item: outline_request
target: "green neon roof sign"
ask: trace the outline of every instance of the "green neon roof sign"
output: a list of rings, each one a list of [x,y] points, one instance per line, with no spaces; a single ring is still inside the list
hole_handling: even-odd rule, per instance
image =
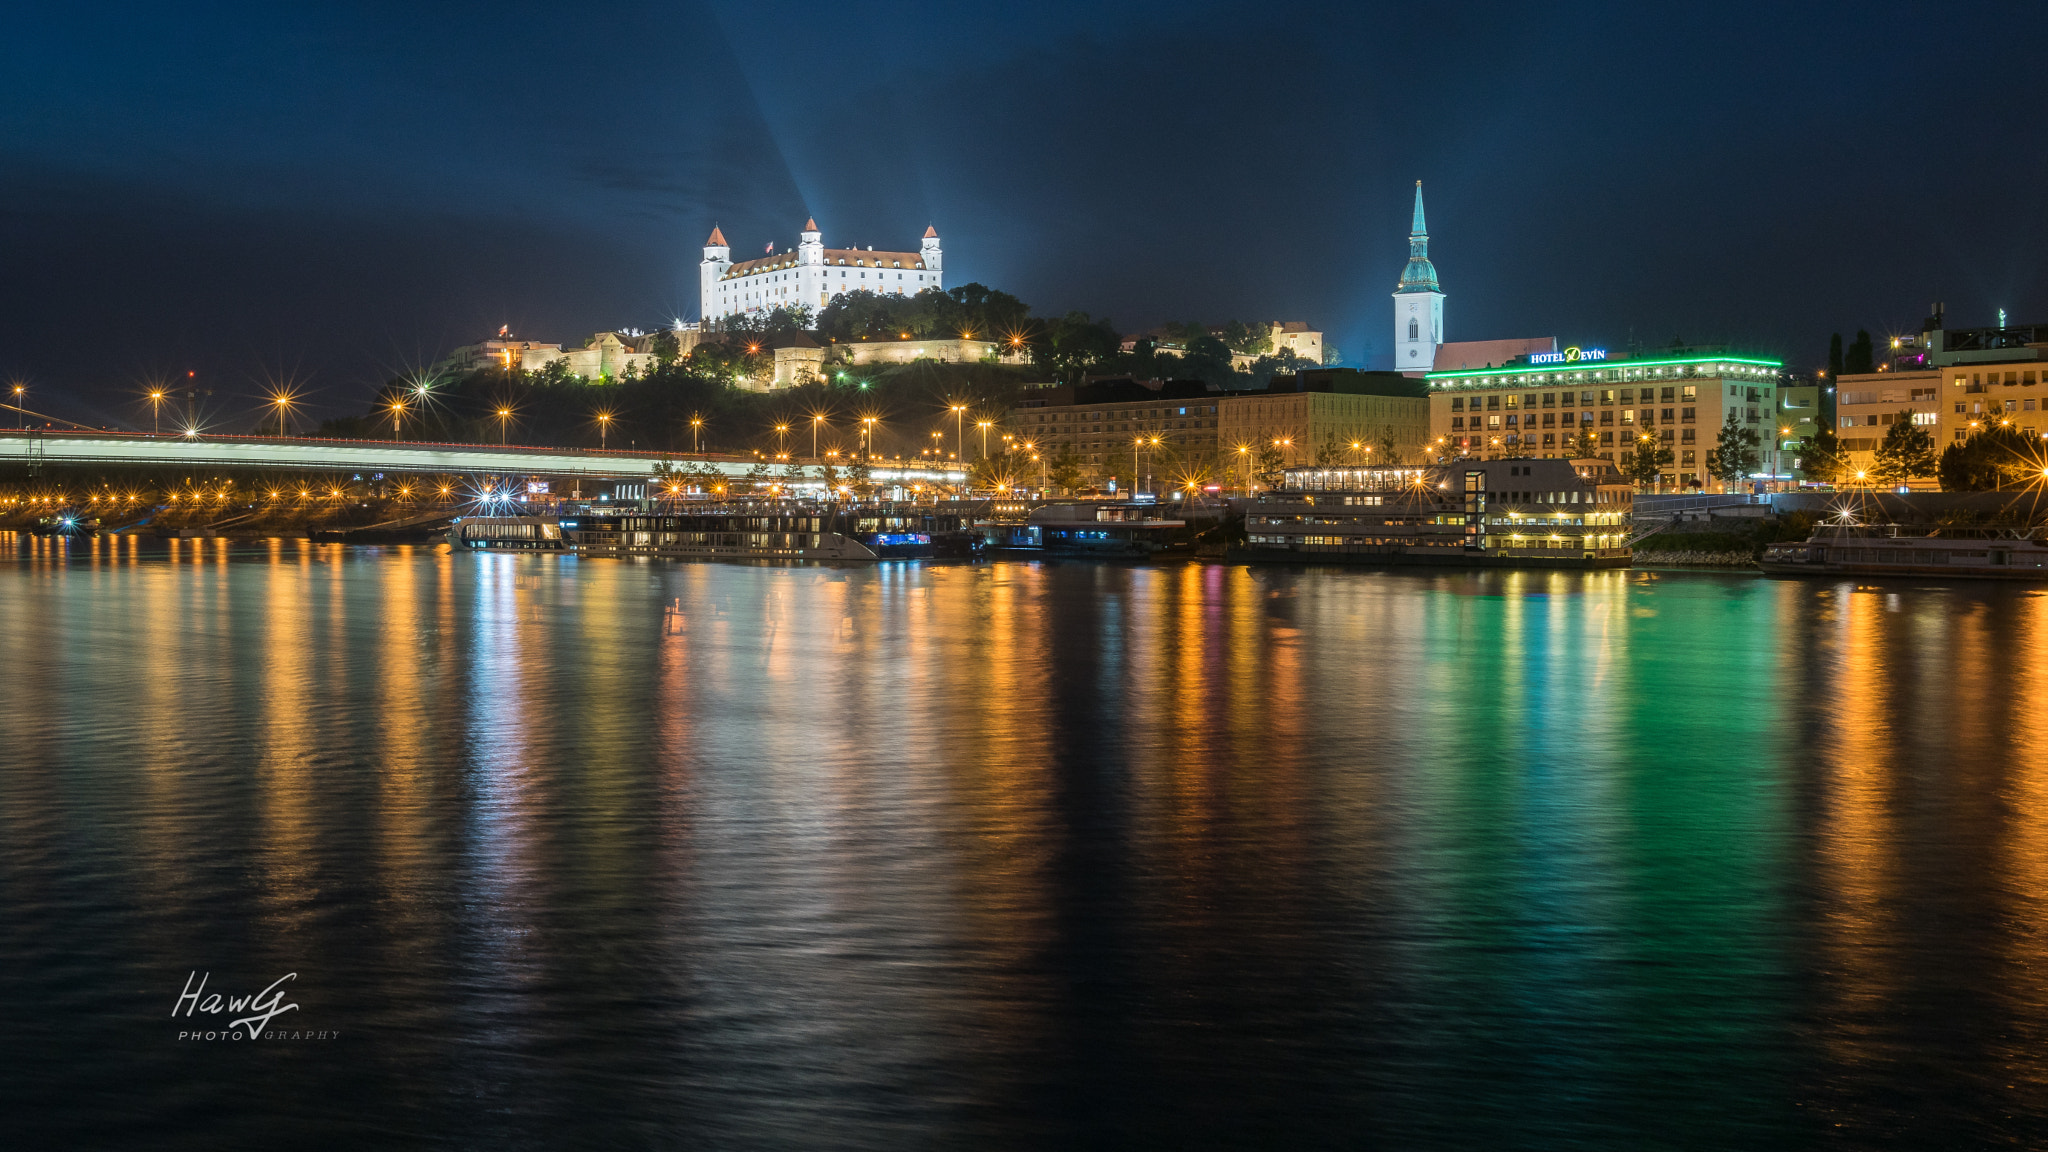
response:
[[[1424,378],[1429,381],[1534,374],[1557,374],[1573,372],[1603,372],[1635,368],[1705,364],[1742,365],[1769,368],[1782,368],[1782,361],[1734,356],[1698,356],[1666,359],[1637,359],[1611,360],[1589,364],[1525,365],[1491,369],[1446,371],[1426,373]]]

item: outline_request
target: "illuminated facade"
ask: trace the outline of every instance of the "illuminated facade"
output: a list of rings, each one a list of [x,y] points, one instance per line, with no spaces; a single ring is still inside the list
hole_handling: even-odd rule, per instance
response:
[[[1417,180],[1409,241],[1410,257],[1393,295],[1395,336],[1394,366],[1396,370],[1413,375],[1425,374],[1434,366],[1437,349],[1443,342],[1443,308],[1445,295],[1440,288],[1434,267],[1428,258],[1428,240],[1420,181]]]
[[[1106,486],[1113,480],[1128,490],[1134,474],[1142,480],[1149,466],[1155,489],[1163,484],[1178,486],[1190,481],[1207,482],[1218,470],[1218,407],[1227,400],[1190,382],[1173,381],[1155,389],[1131,381],[1106,381],[1091,384],[1030,389],[1009,413],[1005,425],[1018,444],[1030,443],[1047,461],[1071,452],[1079,461],[1084,484]]]
[[[700,268],[701,315],[707,320],[783,307],[805,306],[815,311],[826,307],[834,296],[857,290],[896,295],[914,295],[929,288],[942,288],[942,250],[936,228],[928,227],[916,252],[826,248],[814,219],[807,220],[796,248],[736,263],[722,231],[715,227],[706,242]]]
[[[1923,370],[1837,376],[1836,381],[1836,431],[1845,467],[1839,483],[1853,483],[1874,475],[1875,451],[1903,412],[1915,424],[1925,426],[1939,451],[1942,445],[1942,420],[1941,371]],[[1932,485],[1931,476],[1916,487]]]
[[[1416,462],[1428,437],[1428,399],[1419,397],[1345,393],[1333,391],[1296,391],[1240,394],[1221,401],[1220,444],[1234,485],[1242,485],[1245,464],[1277,441],[1284,465],[1302,465],[1335,451],[1344,462],[1354,464]],[[1395,445],[1391,460],[1383,442],[1390,434]]]
[[[1703,487],[1713,482],[1706,465],[1728,414],[1734,412],[1738,426],[1757,432],[1758,474],[1785,475],[1792,458],[1774,435],[1780,361],[1712,354],[1610,359],[1598,349],[1569,348],[1557,354],[1560,362],[1428,374],[1432,449],[1443,458],[1574,458],[1574,437],[1589,431],[1595,439],[1593,456],[1620,463],[1642,436],[1654,436],[1674,453],[1663,480],[1666,487]]]

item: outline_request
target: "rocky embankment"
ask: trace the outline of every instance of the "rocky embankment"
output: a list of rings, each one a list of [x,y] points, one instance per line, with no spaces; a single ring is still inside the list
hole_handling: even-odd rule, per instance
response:
[[[1638,549],[1633,554],[1632,565],[1638,567],[1701,567],[1754,569],[1758,565],[1749,551],[1658,550],[1650,551]]]

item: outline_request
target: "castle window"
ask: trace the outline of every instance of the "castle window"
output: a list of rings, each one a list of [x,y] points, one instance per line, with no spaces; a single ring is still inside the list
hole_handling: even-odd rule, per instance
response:
[[[1408,326],[1408,339],[1412,341],[1419,338],[1419,327],[1416,319],[1410,318]]]

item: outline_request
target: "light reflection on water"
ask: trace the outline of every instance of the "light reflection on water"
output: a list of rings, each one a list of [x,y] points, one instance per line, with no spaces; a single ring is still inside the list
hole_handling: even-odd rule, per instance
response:
[[[1394,573],[1088,564],[784,568],[197,541],[21,541],[0,579],[0,655],[10,673],[0,780],[0,1010],[9,1027],[11,1113],[50,1139],[207,1147],[275,1140],[861,1147],[1291,1140],[1453,1147],[2019,1142],[2048,1124],[2048,720],[2048,602],[2027,587],[1917,587],[1638,573]],[[167,1012],[191,969],[246,992],[295,970],[293,1026],[340,1030],[328,1043],[181,1044]]]

